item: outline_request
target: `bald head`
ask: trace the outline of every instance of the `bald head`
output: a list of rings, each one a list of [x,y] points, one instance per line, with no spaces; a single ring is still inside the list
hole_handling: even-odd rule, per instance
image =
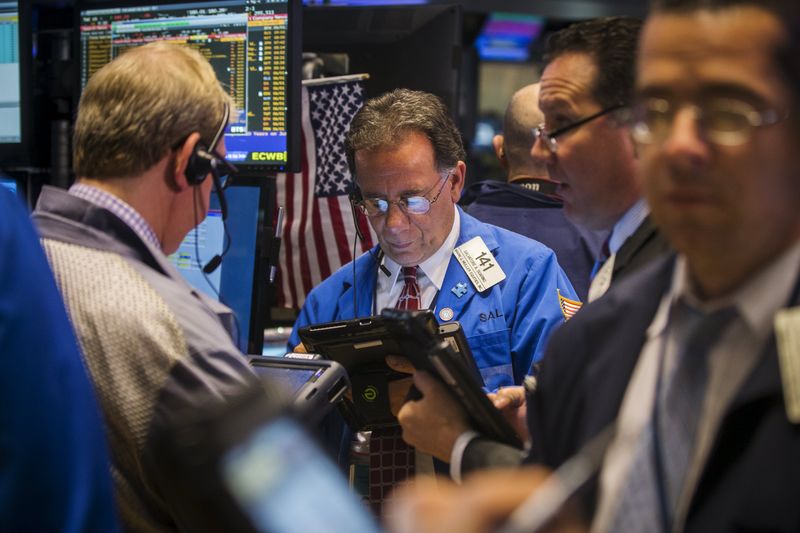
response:
[[[505,113],[503,129],[503,135],[495,137],[495,149],[508,171],[508,181],[522,175],[539,178],[547,178],[547,171],[545,166],[536,162],[530,155],[531,146],[534,142],[533,129],[545,120],[538,107],[539,83],[526,86],[514,93]]]

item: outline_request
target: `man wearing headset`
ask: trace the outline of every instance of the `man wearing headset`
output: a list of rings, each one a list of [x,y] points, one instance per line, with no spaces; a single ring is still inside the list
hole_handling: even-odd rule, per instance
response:
[[[399,89],[368,101],[354,118],[347,139],[348,158],[359,189],[357,205],[367,216],[378,237],[379,246],[339,270],[310,293],[299,316],[289,343],[292,347],[299,343],[298,329],[305,325],[374,315],[387,307],[400,307],[410,295],[414,301],[411,308],[430,308],[441,323],[456,321],[460,322],[487,390],[520,383],[540,358],[550,332],[569,318],[580,305],[552,250],[537,242],[504,229],[479,222],[456,206],[465,181],[465,154],[459,133],[442,102],[432,94]],[[442,438],[455,439],[461,431],[445,421],[426,427]],[[370,488],[370,500],[377,510],[382,492],[389,487]],[[434,402],[419,406],[438,416],[439,405]],[[397,483],[410,473],[394,472],[392,480]],[[400,399],[403,395],[390,385],[389,395]],[[483,280],[472,277],[478,269],[487,275]]]
[[[440,322],[459,321],[464,330],[487,389],[520,383],[540,357],[549,332],[568,317],[559,299],[575,299],[574,292],[551,250],[533,240],[477,221],[457,207],[466,176],[465,155],[460,136],[442,102],[432,94],[399,89],[368,101],[353,120],[347,139],[348,156],[359,190],[358,208],[364,212],[378,237],[379,246],[356,260],[354,277],[353,265],[348,264],[311,291],[297,320],[290,344],[299,344],[298,329],[304,325],[374,315],[386,307],[394,307],[404,289],[403,270],[416,267],[416,281],[422,294],[419,308],[431,308]],[[481,290],[480,280],[473,280],[453,252],[460,250],[480,255],[484,265],[497,264],[505,278],[487,278]],[[472,249],[464,244],[475,239]]]
[[[120,515],[126,530],[214,529],[214,524],[203,517],[207,509],[192,504],[191,495],[168,487],[172,480],[162,479],[156,443],[161,430],[175,417],[210,397],[228,397],[255,378],[226,328],[231,311],[188,286],[167,259],[191,229],[207,216],[211,188],[222,189],[225,148],[222,135],[230,114],[231,99],[221,87],[209,63],[195,50],[170,44],[154,43],[126,52],[93,75],[82,96],[74,134],[74,167],[78,179],[68,192],[46,186],[34,214],[46,252],[74,326],[103,411],[112,457],[112,470]]]

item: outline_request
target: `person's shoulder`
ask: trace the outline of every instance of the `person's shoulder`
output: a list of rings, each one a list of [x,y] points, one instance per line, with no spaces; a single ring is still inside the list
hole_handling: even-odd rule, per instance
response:
[[[555,256],[554,252],[548,247],[540,242],[531,238],[496,225],[481,221],[463,212],[462,225],[462,231],[465,237],[480,236],[486,241],[493,241],[501,253],[505,251],[511,250],[511,254],[506,254],[507,260],[536,259],[544,259]]]
[[[661,258],[653,261],[624,279],[614,282],[606,293],[595,301],[587,304],[561,329],[565,330],[563,336],[570,337],[570,331],[588,327],[599,331],[608,328],[612,331],[619,326],[624,317],[643,314],[647,315],[654,313],[664,293],[668,290],[675,259],[674,255],[666,255]]]
[[[27,254],[37,250],[37,239],[28,215],[21,203],[10,191],[0,190],[0,210],[3,214],[0,226],[0,242],[6,252],[13,250],[15,254],[22,252]]]

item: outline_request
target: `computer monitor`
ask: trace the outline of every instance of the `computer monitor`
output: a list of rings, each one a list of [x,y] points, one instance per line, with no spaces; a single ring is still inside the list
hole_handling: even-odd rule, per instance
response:
[[[236,317],[234,332],[238,337],[238,345],[243,352],[260,354],[263,344],[264,317],[259,296],[268,275],[267,260],[262,252],[262,244],[265,240],[264,223],[268,193],[267,188],[253,185],[239,186],[235,185],[226,189],[224,193],[228,204],[227,231],[226,235],[217,195],[212,192],[209,213],[197,227],[189,232],[177,251],[168,257],[189,283],[212,298],[217,299],[232,309]],[[204,274],[202,268],[216,255],[220,255],[229,246],[219,267],[209,274]]]
[[[496,12],[490,14],[475,42],[475,46],[482,61],[525,62],[530,61],[532,44],[539,36],[545,25],[544,19],[534,15]]]
[[[27,162],[30,131],[30,70],[32,59],[31,52],[30,7],[29,2],[7,1],[0,0],[0,166],[4,168],[16,164],[23,164]]]
[[[81,90],[91,75],[127,49],[158,40],[166,40],[198,49],[211,63],[220,81],[229,91],[241,113],[231,124],[225,135],[227,158],[238,166],[242,173],[255,175],[269,172],[300,171],[300,18],[302,10],[298,0],[200,0],[177,2],[151,2],[118,0],[81,5],[78,12]]]
[[[462,10],[459,5],[421,5],[417,6],[375,6],[371,7],[309,6],[304,7],[303,51],[330,54],[346,54],[349,60],[349,73],[368,73],[371,77],[366,84],[366,97],[371,98],[396,88],[405,88],[430,92],[442,98],[455,119],[458,115],[463,23]]]

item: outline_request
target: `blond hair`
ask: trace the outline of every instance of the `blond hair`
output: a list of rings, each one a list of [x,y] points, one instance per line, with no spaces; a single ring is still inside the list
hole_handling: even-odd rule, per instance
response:
[[[74,170],[77,176],[97,179],[135,176],[150,168],[193,132],[199,132],[203,143],[208,145],[221,125],[226,104],[232,107],[232,99],[220,85],[210,64],[199,52],[188,47],[164,42],[156,42],[129,50],[96,72],[90,79],[81,97],[74,135]]]

